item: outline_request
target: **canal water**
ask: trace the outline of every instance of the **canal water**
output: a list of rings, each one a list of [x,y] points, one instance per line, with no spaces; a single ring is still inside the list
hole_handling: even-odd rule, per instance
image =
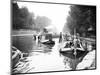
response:
[[[59,40],[58,38],[54,38],[53,41],[55,41],[55,45],[51,48],[46,45],[41,44],[37,43],[36,39],[35,41],[32,35],[27,35],[29,36],[13,36],[12,39],[12,46],[14,46],[19,49],[22,53],[28,53],[28,56],[23,58],[23,59],[16,64],[16,66],[13,70],[14,73],[26,73],[41,72],[56,71],[71,70],[73,69],[70,66],[71,63],[69,59],[66,59],[68,58],[60,54],[59,49],[60,45],[59,44]],[[75,62],[73,61],[72,61],[73,63]]]
[[[33,36],[29,35],[31,36],[13,36],[12,41],[12,45],[19,49],[21,52],[25,53],[29,53],[29,56],[27,57],[25,57],[25,61],[20,61],[19,63],[21,64],[17,66],[18,67],[14,69],[15,74],[16,73],[20,73],[18,72],[23,73],[34,72],[38,72],[53,71],[57,71],[66,70],[70,70],[70,69],[69,67],[65,68],[63,60],[65,58],[61,56],[60,57],[59,48],[58,38],[52,39],[55,41],[55,45],[51,48],[45,45],[41,44],[40,45],[38,44],[37,43],[33,38]],[[26,61],[28,62],[25,62]]]

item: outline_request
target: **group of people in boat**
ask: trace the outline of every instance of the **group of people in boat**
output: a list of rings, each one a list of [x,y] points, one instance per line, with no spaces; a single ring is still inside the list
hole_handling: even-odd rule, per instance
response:
[[[59,43],[65,43],[64,47],[62,48],[60,48],[60,49],[63,54],[64,56],[65,54],[64,61],[65,68],[68,68],[67,64],[69,64],[71,69],[71,70],[80,69],[88,69],[95,68],[95,48],[94,50],[92,44],[85,40],[80,39],[79,36],[80,38],[79,34],[73,35],[75,36],[67,35],[66,33],[66,36],[61,33],[60,32]],[[70,57],[74,56],[72,55],[76,56],[77,55],[79,56],[84,55],[85,51],[86,53],[84,57],[81,57],[77,59],[71,59]],[[79,55],[77,53],[77,50],[82,51],[82,54]],[[75,51],[73,53],[68,51]]]
[[[59,43],[65,43],[65,48],[70,48],[74,49],[72,48],[77,49],[84,51],[93,49],[92,48],[92,44],[87,42],[86,40],[80,39],[80,37],[78,33],[76,35],[72,35],[68,34],[69,35],[65,34],[61,34],[63,33],[61,31],[59,38]]]

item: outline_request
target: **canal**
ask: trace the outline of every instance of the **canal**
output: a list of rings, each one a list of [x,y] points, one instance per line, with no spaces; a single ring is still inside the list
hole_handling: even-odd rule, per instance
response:
[[[50,48],[49,46],[43,44],[39,44],[36,40],[34,40],[32,35],[27,35],[29,36],[12,36],[12,46],[14,46],[19,49],[22,53],[26,53],[29,55],[25,57],[23,57],[23,59],[19,61],[16,65],[16,66],[13,70],[14,73],[26,73],[41,72],[56,71],[70,70],[74,70],[76,69],[72,69],[74,68],[80,63],[79,60],[73,60],[66,56],[61,55],[61,53],[59,51],[60,44],[59,43],[59,39],[57,38],[53,38],[53,41],[55,41],[55,45],[54,46]]]

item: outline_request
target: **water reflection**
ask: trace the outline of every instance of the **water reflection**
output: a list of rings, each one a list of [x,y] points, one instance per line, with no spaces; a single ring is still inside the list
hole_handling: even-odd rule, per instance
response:
[[[12,46],[16,47],[18,49],[23,53],[28,53],[28,56],[23,55],[25,56],[21,59],[20,60],[18,59],[16,59],[12,61],[14,63],[12,64],[16,64],[14,62],[15,60],[19,60],[17,63],[14,67],[13,71],[14,73],[18,73],[21,72],[22,73],[23,72],[24,73],[26,69],[27,72],[28,68],[27,70],[28,66],[30,70],[32,68],[33,70],[33,66],[35,69],[34,65],[35,66],[39,64],[41,63],[36,64],[37,62],[41,62],[40,59],[41,56],[41,59],[45,59],[46,56],[48,60],[52,55],[53,53],[52,54],[53,50],[53,46],[48,45],[40,43],[35,40],[34,40],[32,36],[15,36],[13,37],[12,38]]]
[[[76,55],[76,59],[74,55],[73,56],[73,51],[65,53],[59,51],[60,43],[59,45],[59,40],[57,38],[53,39],[55,41],[55,45],[50,47],[51,46],[41,43],[37,43],[37,41],[32,38],[34,37],[30,36],[14,36],[12,39],[12,45],[19,49],[22,53],[25,53],[29,55],[27,56],[23,56],[23,58],[19,60],[15,66],[14,65],[13,72],[16,73],[22,73],[37,72],[52,71],[70,70],[76,70],[77,65],[82,61],[85,54],[83,53],[85,52],[81,52],[77,50],[78,52],[76,53],[79,53],[77,57]],[[79,58],[81,54],[82,57],[83,55],[83,57]],[[15,60],[11,61],[14,62],[14,61]],[[17,58],[16,60],[18,60]]]
[[[23,52],[27,52],[25,53],[32,51],[30,50],[34,50],[33,49],[36,45],[32,37],[33,36],[13,36],[12,39],[12,45],[14,46]]]
[[[22,53],[28,53],[28,56],[23,58],[24,59],[22,59],[14,66],[17,66],[13,69],[14,73],[21,73],[34,72],[38,72],[47,71],[45,70],[49,71],[53,71],[66,70],[73,70],[74,68],[75,67],[76,67],[74,63],[78,61],[74,60],[72,60],[66,56],[65,56],[59,52],[59,40],[57,38],[53,39],[55,41],[55,45],[50,47],[50,45],[46,45],[46,44],[39,43],[35,40],[34,40],[32,36],[15,36],[17,37],[13,37],[13,46],[14,46],[20,50],[21,50]],[[42,66],[44,67],[41,67]]]
[[[37,52],[42,52],[46,53],[52,50],[49,49],[52,48],[48,45],[44,45],[40,43],[35,40],[34,40],[32,36],[14,36],[12,39],[12,45],[19,49],[21,51],[27,53],[28,52],[29,53],[34,51]]]

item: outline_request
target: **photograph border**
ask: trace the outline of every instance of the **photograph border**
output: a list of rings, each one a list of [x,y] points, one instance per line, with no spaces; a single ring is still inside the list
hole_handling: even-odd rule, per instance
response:
[[[10,55],[11,53],[10,58],[10,71],[12,75],[15,74],[13,75],[22,74],[35,74],[44,73],[48,73],[61,72],[67,72],[78,71],[82,71],[95,70],[97,69],[97,5],[89,5],[85,4],[87,5],[83,4],[77,4],[65,3],[51,2],[35,1],[31,1],[23,0],[10,0],[10,8],[11,6],[10,11],[10,16],[11,14],[10,18],[11,22],[10,27]],[[96,39],[95,43],[96,41],[96,45],[95,58],[96,56],[95,60],[96,64],[94,69],[87,69],[73,70],[67,70],[53,71],[49,71],[37,72],[23,73],[13,73],[12,70],[12,60],[11,56],[12,56],[11,50],[12,42],[12,19],[13,21],[12,16],[13,12],[11,11],[13,10],[12,7],[13,9],[12,3],[13,1],[22,2],[26,2],[35,3],[48,4],[52,4],[65,5],[76,5],[89,6],[95,6],[96,8]]]

